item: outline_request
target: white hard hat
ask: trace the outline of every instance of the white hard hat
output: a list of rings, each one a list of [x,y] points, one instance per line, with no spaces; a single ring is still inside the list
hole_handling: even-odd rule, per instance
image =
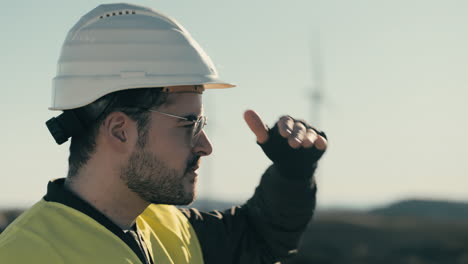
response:
[[[173,19],[151,9],[131,4],[106,4],[97,7],[81,18],[69,32],[64,42],[58,64],[57,74],[53,81],[51,110],[64,110],[77,108],[88,104],[109,93],[126,89],[152,87],[161,87],[187,85],[201,85],[205,88],[226,88],[235,86],[219,79],[216,69],[211,60],[199,45],[183,27]]]

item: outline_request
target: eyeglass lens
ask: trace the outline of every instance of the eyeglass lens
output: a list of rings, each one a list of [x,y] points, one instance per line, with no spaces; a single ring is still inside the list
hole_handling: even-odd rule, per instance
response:
[[[206,117],[204,116],[200,116],[202,117],[198,118],[194,125],[194,129],[193,134],[194,137],[198,136],[199,134],[202,130],[206,124]]]

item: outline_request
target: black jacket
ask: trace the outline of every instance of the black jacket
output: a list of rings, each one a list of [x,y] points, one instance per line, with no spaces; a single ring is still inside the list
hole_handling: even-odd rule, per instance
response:
[[[257,188],[253,197],[242,206],[234,207],[223,212],[215,211],[208,213],[201,212],[196,209],[181,209],[188,218],[195,229],[202,248],[205,264],[226,263],[274,263],[288,258],[296,253],[300,238],[312,216],[315,206],[316,185],[312,177],[305,179],[290,179],[280,174],[274,164],[267,169],[262,178],[260,184]]]

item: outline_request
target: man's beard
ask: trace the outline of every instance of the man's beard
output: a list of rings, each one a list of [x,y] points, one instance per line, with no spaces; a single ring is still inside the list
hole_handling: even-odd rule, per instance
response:
[[[196,194],[194,185],[193,190],[185,191],[184,182],[190,183],[187,177],[187,173],[197,162],[199,158],[197,157],[190,161],[185,170],[181,171],[170,168],[160,159],[154,154],[143,150],[142,148],[137,148],[131,155],[127,165],[122,168],[120,177],[125,182],[129,189],[136,193],[144,200],[151,203],[179,205],[188,205],[194,201]]]

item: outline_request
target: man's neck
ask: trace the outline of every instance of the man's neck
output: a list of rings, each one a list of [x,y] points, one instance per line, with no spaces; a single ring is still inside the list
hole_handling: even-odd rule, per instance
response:
[[[88,203],[103,214],[123,230],[130,229],[135,222],[137,217],[145,210],[149,203],[143,200],[125,186],[123,186],[119,183],[111,184],[112,181],[100,182],[98,177],[87,177],[83,175],[78,175],[70,179],[68,177],[65,181],[65,188],[72,192],[79,197]]]

